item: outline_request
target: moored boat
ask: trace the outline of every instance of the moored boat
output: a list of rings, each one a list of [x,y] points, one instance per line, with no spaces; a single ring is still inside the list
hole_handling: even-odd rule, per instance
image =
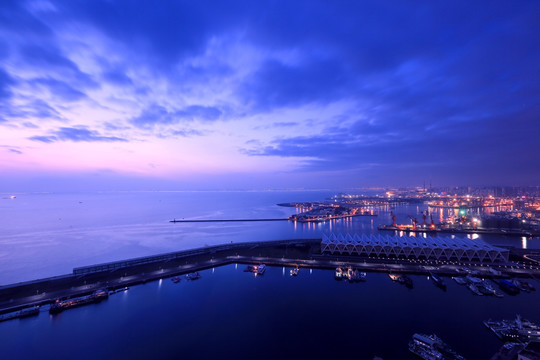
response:
[[[520,289],[510,281],[503,279],[497,279],[499,280],[495,280],[499,287],[499,288],[505,292],[510,295],[515,295],[519,293]]]
[[[419,334],[414,334],[412,339],[409,343],[409,351],[425,360],[465,360],[465,358],[458,354],[439,338],[435,334],[431,335]]]
[[[344,274],[342,268],[338,267],[337,267],[335,271],[335,279],[338,280],[342,280],[344,276]]]
[[[479,290],[475,284],[471,283],[467,285],[467,288],[474,294],[479,296],[483,295]]]
[[[193,272],[191,273],[190,273],[185,276],[187,280],[196,280],[200,278],[202,276],[198,273],[200,272]]]
[[[18,311],[12,312],[5,314],[0,315],[0,322],[18,318],[23,318],[38,315],[40,311],[40,307],[38,306],[32,306],[34,307],[25,308]]]
[[[107,290],[101,289],[96,291],[90,295],[63,300],[58,299],[50,306],[49,312],[53,314],[61,312],[68,309],[92,303],[96,303],[108,298],[109,294]]]
[[[442,278],[437,274],[436,273],[430,272],[430,277],[435,284],[436,285],[441,288],[441,289],[446,290],[446,285]]]
[[[413,288],[413,282],[411,278],[406,275],[402,275],[402,277],[401,277],[403,282],[401,283],[405,284],[405,286],[409,288]]]
[[[466,278],[462,277],[453,277],[453,280],[460,285],[466,285],[467,283],[467,282]]]
[[[524,280],[518,279],[513,279],[511,282],[517,287],[518,287],[519,290],[527,292],[535,291],[536,290],[534,286],[533,286],[528,282]]]

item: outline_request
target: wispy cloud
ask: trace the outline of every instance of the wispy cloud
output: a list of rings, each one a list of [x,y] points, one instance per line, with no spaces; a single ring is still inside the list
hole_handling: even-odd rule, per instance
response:
[[[52,135],[42,136],[36,136],[30,137],[30,140],[42,142],[47,143],[51,143],[59,141],[88,142],[126,142],[126,139],[114,136],[105,136],[101,135],[98,131],[88,129],[84,127],[62,127],[57,130],[52,132]]]

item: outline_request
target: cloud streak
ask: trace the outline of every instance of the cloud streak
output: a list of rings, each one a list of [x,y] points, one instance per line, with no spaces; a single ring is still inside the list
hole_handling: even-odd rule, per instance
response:
[[[84,127],[61,127],[59,130],[53,131],[51,135],[43,136],[36,136],[30,137],[30,140],[46,143],[51,143],[61,141],[84,142],[126,142],[127,140],[119,137],[111,136],[105,136],[101,135],[98,131],[88,129]]]

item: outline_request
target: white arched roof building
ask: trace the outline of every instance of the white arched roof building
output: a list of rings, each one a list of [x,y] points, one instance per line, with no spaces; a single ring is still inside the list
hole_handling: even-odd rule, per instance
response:
[[[326,253],[343,255],[374,256],[435,259],[436,260],[454,260],[467,262],[502,263],[508,262],[509,250],[495,247],[479,239],[473,240],[466,238],[444,238],[401,236],[389,236],[358,234],[351,235],[335,234],[322,235],[321,252]]]

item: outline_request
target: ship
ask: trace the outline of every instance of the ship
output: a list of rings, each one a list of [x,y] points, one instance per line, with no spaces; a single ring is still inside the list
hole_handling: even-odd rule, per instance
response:
[[[18,318],[23,318],[38,315],[40,311],[40,307],[38,306],[32,306],[34,307],[26,308],[21,310],[0,315],[0,322]]]
[[[517,287],[518,287],[519,290],[527,292],[535,291],[536,290],[535,287],[528,282],[524,280],[518,279],[513,279],[511,282]]]
[[[260,265],[251,266],[247,266],[247,268],[243,271],[247,272],[251,272],[255,274],[256,275],[263,275],[266,269],[266,265],[264,264],[258,264]]]
[[[500,297],[503,297],[503,294],[502,294],[494,288],[488,280],[483,280],[481,284],[476,285],[476,286],[480,292],[481,292],[485,295]]]
[[[391,281],[396,281],[401,284],[404,284],[406,287],[411,288],[413,287],[413,282],[411,278],[404,274],[402,275],[391,273],[389,273],[389,277],[393,280]]]
[[[299,268],[298,264],[295,268],[290,270],[290,275],[293,276],[297,276],[299,272]]]
[[[358,282],[367,280],[366,279],[367,275],[365,272],[361,272],[356,269],[355,269],[353,273],[352,280],[353,281]]]
[[[463,356],[459,355],[440,339],[436,335],[414,334],[412,339],[409,343],[409,351],[423,359],[428,360],[466,360]]]
[[[408,275],[402,275],[402,283],[406,285],[405,286],[409,288],[413,288],[413,283],[412,279],[407,276]]]
[[[497,279],[499,280],[495,280],[498,285],[500,288],[502,290],[508,294],[511,295],[515,295],[519,293],[520,289],[510,281],[503,279]]]
[[[446,284],[438,274],[431,272],[429,273],[430,277],[437,286],[444,290],[446,290]]]
[[[356,269],[348,268],[345,276],[350,283],[364,281],[367,275],[365,272],[361,272]]]
[[[263,275],[264,274],[266,269],[266,265],[264,264],[259,264],[255,269],[255,273],[259,275]]]
[[[49,312],[52,314],[59,313],[63,311],[68,309],[102,301],[104,299],[108,298],[109,294],[106,290],[101,289],[96,291],[90,295],[63,300],[57,299],[50,307]]]
[[[473,294],[480,296],[483,295],[479,290],[477,286],[475,284],[471,283],[470,282],[467,286],[470,291],[474,293]]]
[[[540,326],[537,325],[528,320],[522,318],[518,315],[516,315],[516,319],[512,320],[492,321],[493,320],[484,321],[484,325],[496,334],[502,341],[518,342],[525,343],[529,341],[540,341]]]
[[[463,277],[453,277],[453,280],[460,285],[465,285],[467,284],[467,280]]]
[[[185,276],[187,280],[196,280],[200,278],[202,276],[198,273],[200,272],[193,272],[191,273],[190,273]]]
[[[342,280],[344,276],[343,270],[339,267],[337,267],[335,271],[335,279],[338,280]]]
[[[466,280],[470,283],[477,285],[482,283],[482,279],[476,277],[470,276],[472,275],[467,275],[466,278]]]

